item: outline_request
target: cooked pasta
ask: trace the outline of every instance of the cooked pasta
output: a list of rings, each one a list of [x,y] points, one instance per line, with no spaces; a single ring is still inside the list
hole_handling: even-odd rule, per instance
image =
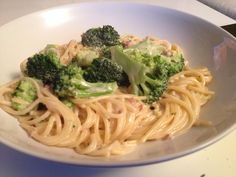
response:
[[[182,71],[172,76],[168,81],[168,85],[161,98],[151,105],[144,103],[146,96],[137,96],[129,93],[129,89],[118,88],[114,93],[98,97],[84,98],[71,98],[70,101],[75,105],[72,110],[66,106],[53,92],[51,88],[39,81],[25,75],[20,78],[0,87],[0,107],[5,111],[17,118],[21,125],[28,133],[32,137],[39,142],[51,146],[72,148],[80,154],[84,154],[94,156],[106,156],[126,154],[133,151],[138,144],[153,140],[162,140],[167,138],[171,138],[186,132],[195,125],[210,125],[210,122],[202,120],[199,117],[201,107],[208,102],[214,93],[208,89],[207,84],[212,80],[212,76],[207,68],[193,69],[186,65]],[[32,82],[37,92],[37,98],[25,108],[21,110],[16,110],[12,108],[12,96],[18,84],[22,80],[27,80]],[[74,40],[65,45],[57,46],[57,52],[62,63],[66,64],[70,63],[72,59],[84,46]],[[151,38],[155,42],[165,47],[167,51],[171,50],[182,51],[177,45],[172,45],[168,41]],[[133,45],[141,40],[136,37],[127,36],[122,39],[126,46]],[[20,65],[23,73],[26,67],[26,60]],[[22,100],[18,100],[14,97],[14,101],[20,104],[28,104]]]

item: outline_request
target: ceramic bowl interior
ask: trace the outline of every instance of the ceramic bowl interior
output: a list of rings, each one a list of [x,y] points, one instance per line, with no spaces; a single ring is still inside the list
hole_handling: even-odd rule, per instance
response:
[[[0,83],[2,84],[17,76],[20,72],[19,65],[22,60],[37,52],[49,43],[55,43],[60,44],[65,43],[72,39],[80,40],[80,34],[91,27],[95,27],[107,24],[114,26],[122,35],[129,34],[134,34],[141,37],[149,35],[158,37],[180,45],[184,51],[185,56],[193,67],[207,66],[212,73],[214,78],[210,88],[215,91],[216,95],[207,105],[202,108],[200,117],[212,121],[213,127],[195,127],[185,134],[177,137],[172,140],[158,141],[150,142],[140,145],[133,153],[119,157],[113,157],[109,159],[103,158],[97,158],[76,154],[73,150],[62,148],[58,148],[45,146],[31,139],[19,125],[16,119],[10,116],[1,110],[0,113],[0,138],[2,142],[16,149],[35,156],[56,161],[80,165],[97,166],[121,166],[138,165],[161,162],[172,159],[191,153],[217,141],[235,127],[236,117],[236,51],[235,52],[236,40],[232,36],[213,24],[191,15],[177,11],[165,8],[143,4],[102,2],[98,3],[85,3],[68,5],[46,10],[31,14],[15,20],[10,23],[0,27]]]

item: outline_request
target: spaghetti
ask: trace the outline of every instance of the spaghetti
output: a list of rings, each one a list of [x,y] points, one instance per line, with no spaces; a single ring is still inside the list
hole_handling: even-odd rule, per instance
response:
[[[207,68],[197,69],[192,69],[186,66],[183,71],[171,77],[166,90],[160,100],[154,103],[151,107],[143,102],[145,97],[138,96],[127,93],[118,89],[114,94],[86,99],[70,99],[76,105],[72,110],[66,106],[51,92],[50,88],[46,87],[40,82],[34,79],[24,76],[7,84],[3,85],[0,89],[0,107],[5,111],[17,118],[23,128],[36,140],[46,145],[52,146],[73,148],[77,153],[95,156],[105,156],[126,154],[134,150],[137,144],[152,140],[159,140],[178,135],[186,132],[194,125],[205,124],[211,124],[209,122],[199,119],[200,108],[211,98],[214,93],[207,88],[207,84],[213,79]],[[11,107],[12,95],[17,85],[22,80],[31,80],[37,91],[37,99],[23,110],[17,111]],[[61,59],[64,63],[70,62],[73,57],[80,49],[79,44],[72,40],[68,45],[58,46],[58,52],[60,53]],[[177,50],[176,45],[170,45],[165,40],[163,45],[173,50]],[[40,105],[44,105],[44,109],[39,109]],[[126,36],[123,41],[129,41]],[[20,66],[24,70],[24,63]],[[136,37],[134,41],[139,41]],[[127,42],[126,45],[131,45]]]

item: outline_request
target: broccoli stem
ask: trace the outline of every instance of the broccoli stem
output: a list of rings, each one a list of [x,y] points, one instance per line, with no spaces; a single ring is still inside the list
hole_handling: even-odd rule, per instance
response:
[[[112,58],[112,60],[122,66],[128,77],[131,84],[131,89],[133,94],[143,96],[147,96],[147,102],[152,102],[158,100],[158,99],[162,94],[166,87],[168,78],[167,79],[167,75],[163,75],[159,78],[155,73],[155,67],[149,67],[145,65],[142,61],[133,59],[124,53],[119,47],[116,46],[111,48]],[[148,58],[144,58],[145,60]]]
[[[112,93],[116,90],[117,86],[116,82],[106,83],[99,82],[93,83],[88,82],[83,78],[84,71],[80,68],[76,62],[73,62],[67,66],[63,67],[59,72],[57,76],[53,85],[53,88],[56,94],[61,97],[85,98],[90,97],[95,97],[104,95]]]

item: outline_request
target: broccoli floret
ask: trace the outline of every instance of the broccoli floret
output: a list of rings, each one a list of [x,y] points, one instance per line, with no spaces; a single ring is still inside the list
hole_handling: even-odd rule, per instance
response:
[[[127,74],[124,72],[122,67],[109,59],[105,58],[97,58],[99,59],[94,59],[91,65],[86,70],[84,74],[84,77],[87,81],[92,82],[112,82],[116,81],[118,85],[122,86],[126,86],[129,85],[129,82]]]
[[[57,46],[53,44],[49,44],[39,53],[42,53],[48,55],[57,55]]]
[[[12,108],[16,110],[22,110],[24,109],[32,103],[37,97],[37,92],[35,87],[31,81],[27,80],[21,80],[15,90],[13,94],[12,95]]]
[[[82,37],[81,41],[84,46],[95,47],[102,47],[103,45],[102,36],[101,32],[102,34],[102,28],[98,27],[100,28],[92,28],[88,30],[80,36]]]
[[[146,39],[131,47],[124,50],[124,52],[135,60],[144,64],[149,67],[156,67],[156,65],[162,65],[158,68],[167,68],[168,72],[168,76],[171,76],[183,70],[184,64],[184,59],[182,54],[177,52],[178,51],[167,50],[164,46],[153,43],[154,42],[149,39],[151,38],[146,38]],[[163,66],[164,62],[166,66]],[[152,58],[153,56],[153,59],[149,59]]]
[[[184,64],[184,59],[182,54],[178,53],[173,53],[172,56],[167,57],[167,56],[162,55],[160,56],[161,60],[166,61],[168,64],[168,76],[171,76],[177,73],[178,73],[183,70]]]
[[[54,50],[49,50],[46,54],[40,53],[41,54],[36,54],[32,57],[28,58],[28,60],[26,66],[26,70],[27,68],[26,74],[30,77],[32,77],[40,80],[45,84],[51,84],[54,80],[59,71],[62,66],[60,63],[60,61],[55,52],[52,51]]]
[[[108,25],[104,25],[103,27],[93,28],[92,28],[88,30],[84,33],[83,33],[81,37],[82,37],[82,41],[81,41],[84,46],[94,47],[111,46],[117,45],[120,44],[119,38],[120,40],[120,36],[118,33],[112,26]]]
[[[111,48],[112,56],[112,60],[116,62],[123,67],[124,70],[128,76],[129,80],[131,84],[131,89],[133,94],[143,96],[147,96],[147,102],[151,103],[154,101],[158,100],[158,99],[163,93],[167,85],[168,78],[167,75],[167,71],[164,66],[164,70],[157,66],[159,65],[148,66],[148,65],[141,62],[140,63],[140,58],[136,60],[126,54],[118,47],[113,47]],[[148,57],[151,62],[154,60],[158,61],[158,58],[153,59],[152,57]],[[165,63],[162,64],[165,66]]]
[[[87,48],[83,50],[80,50],[74,58],[73,60],[77,60],[79,66],[83,67],[87,67],[87,66],[91,65],[91,64],[94,59],[99,57],[99,51],[93,48]]]
[[[102,40],[104,45],[107,46],[112,46],[120,44],[119,38],[120,40],[120,35],[118,33],[112,26],[108,25],[104,25],[102,29]]]
[[[61,97],[85,98],[96,96],[100,96],[112,93],[117,88],[117,84],[115,82],[109,83],[100,83],[102,82],[93,83],[87,82],[83,77],[84,71],[78,66],[77,62],[73,62],[70,64],[62,68],[55,79],[54,83],[53,88],[56,94]]]

